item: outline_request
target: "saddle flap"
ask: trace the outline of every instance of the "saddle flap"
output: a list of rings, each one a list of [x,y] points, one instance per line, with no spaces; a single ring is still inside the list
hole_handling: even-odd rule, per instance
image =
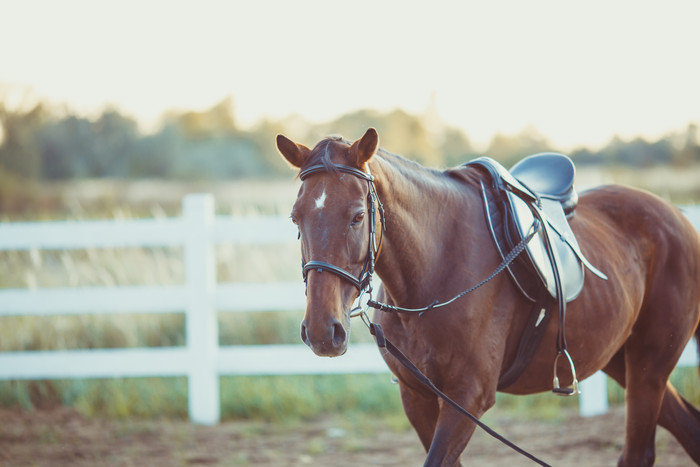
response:
[[[578,245],[568,223],[559,201],[543,198],[541,202],[542,218],[546,220],[531,242],[527,246],[526,251],[540,278],[551,295],[556,299],[557,295],[553,268],[557,268],[561,277],[564,297],[567,302],[576,298],[582,290],[584,281],[584,270],[576,251]],[[529,205],[511,193],[507,193],[508,199],[512,209],[513,221],[522,237],[526,236],[535,219]],[[546,235],[553,248],[554,257],[550,260],[546,250],[544,235]]]

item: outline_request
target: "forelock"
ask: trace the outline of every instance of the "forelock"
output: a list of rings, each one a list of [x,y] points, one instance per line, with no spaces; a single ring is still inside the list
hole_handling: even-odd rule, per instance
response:
[[[306,161],[305,168],[315,165],[323,165],[326,170],[332,172],[336,171],[335,165],[339,162],[332,161],[332,155],[335,150],[342,150],[351,145],[352,144],[340,136],[329,136],[322,140],[314,147]]]

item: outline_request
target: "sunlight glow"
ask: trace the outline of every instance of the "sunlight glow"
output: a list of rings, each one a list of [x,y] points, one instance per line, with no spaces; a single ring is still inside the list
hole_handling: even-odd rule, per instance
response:
[[[514,134],[531,125],[558,145],[603,144],[614,135],[656,137],[700,120],[700,69],[696,57],[700,32],[695,23],[700,14],[700,3],[692,1],[655,3],[591,1],[580,5],[547,0],[529,2],[509,1],[472,3],[439,1],[416,5],[397,1],[324,2],[317,0],[294,2],[268,0],[257,2],[99,2],[69,0],[61,2],[38,1],[2,2],[0,10],[5,21],[0,31],[3,53],[0,59],[0,91],[29,85],[38,95],[82,113],[96,112],[108,105],[138,118],[145,125],[155,125],[166,109],[205,109],[232,95],[237,123],[251,127],[262,119],[282,119],[294,114],[318,123],[364,107],[386,111],[398,108],[414,113],[424,113],[431,104],[441,119],[464,130],[475,142],[485,142],[496,133]]]

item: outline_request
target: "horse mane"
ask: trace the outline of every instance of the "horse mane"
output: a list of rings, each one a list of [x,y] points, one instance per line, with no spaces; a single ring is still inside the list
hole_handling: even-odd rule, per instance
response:
[[[444,171],[437,169],[426,167],[414,161],[380,147],[377,147],[376,154],[389,163],[395,168],[404,173],[424,174],[427,173],[443,180],[445,176],[449,178],[456,179],[469,184],[478,184],[479,174],[473,170],[468,170],[463,167],[452,168]],[[326,171],[333,172],[337,171],[335,164],[331,159],[332,150],[332,144],[338,144],[350,146],[354,143],[340,135],[330,135],[318,142],[307,159],[304,164],[304,169],[313,165],[323,165]]]

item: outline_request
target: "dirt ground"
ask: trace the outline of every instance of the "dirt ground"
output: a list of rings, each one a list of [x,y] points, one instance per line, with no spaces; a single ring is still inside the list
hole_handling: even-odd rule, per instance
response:
[[[257,422],[226,422],[214,427],[194,426],[185,421],[161,420],[136,420],[118,421],[87,418],[69,407],[31,412],[0,409],[0,466],[233,466],[237,465],[280,466],[326,465],[339,466],[377,465],[382,466],[421,466],[425,456],[413,431],[396,430],[382,424],[362,428],[362,432],[341,428],[345,423],[337,417],[328,417],[314,422],[280,425]],[[552,465],[561,466],[614,466],[619,454],[623,437],[624,412],[619,408],[614,408],[606,415],[584,419],[573,413],[563,421],[526,421],[495,417],[490,420],[492,427],[508,438]],[[534,464],[478,429],[463,457],[464,465],[493,466],[528,466]],[[694,464],[674,439],[662,428],[657,433],[657,466],[688,466]]]

